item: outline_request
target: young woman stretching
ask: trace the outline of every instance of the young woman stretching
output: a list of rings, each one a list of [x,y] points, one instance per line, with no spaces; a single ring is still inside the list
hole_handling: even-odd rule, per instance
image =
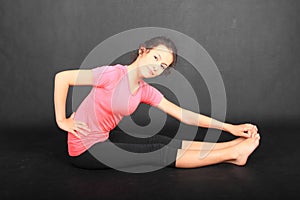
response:
[[[68,150],[70,159],[73,164],[79,167],[91,169],[101,169],[110,167],[93,157],[89,150],[100,148],[108,141],[110,131],[116,127],[123,117],[132,114],[140,103],[145,103],[158,108],[182,122],[189,125],[218,129],[228,132],[239,138],[228,142],[218,143],[214,144],[214,148],[203,158],[199,158],[201,148],[206,142],[178,140],[177,145],[165,149],[162,155],[147,160],[139,159],[133,160],[129,163],[119,163],[120,167],[124,167],[143,164],[158,165],[163,165],[168,161],[173,160],[173,162],[167,166],[179,168],[192,168],[205,166],[220,163],[230,163],[241,166],[245,164],[250,154],[256,149],[259,144],[260,137],[256,126],[251,124],[245,124],[235,125],[227,123],[223,123],[211,118],[182,108],[169,101],[155,88],[143,81],[143,79],[156,77],[175,64],[177,53],[176,47],[172,41],[166,37],[160,36],[151,39],[142,44],[139,49],[136,59],[129,65],[123,65],[119,64],[111,66],[104,66],[91,69],[77,70],[68,70],[57,73],[55,77],[54,97],[55,115],[57,124],[60,128],[68,133]],[[69,86],[74,86],[76,85],[89,85],[93,86],[91,91],[78,108],[69,118],[66,118],[66,100]],[[119,143],[115,145],[128,151],[141,153],[158,150],[170,142],[171,139],[164,136],[155,135],[141,144],[131,143]]]

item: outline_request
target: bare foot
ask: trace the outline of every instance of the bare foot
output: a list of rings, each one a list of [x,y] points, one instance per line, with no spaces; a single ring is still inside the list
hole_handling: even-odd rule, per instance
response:
[[[251,155],[253,151],[257,148],[259,144],[260,136],[259,134],[256,134],[254,137],[246,139],[238,144],[233,148],[235,153],[237,153],[237,155],[236,159],[229,161],[230,163],[235,164],[241,166],[245,165],[249,156]]]

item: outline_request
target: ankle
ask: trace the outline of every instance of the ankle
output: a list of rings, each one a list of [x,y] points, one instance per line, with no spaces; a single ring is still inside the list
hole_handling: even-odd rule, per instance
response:
[[[234,147],[232,147],[232,152],[231,150],[230,156],[232,160],[237,160],[239,158],[240,154],[238,148]]]

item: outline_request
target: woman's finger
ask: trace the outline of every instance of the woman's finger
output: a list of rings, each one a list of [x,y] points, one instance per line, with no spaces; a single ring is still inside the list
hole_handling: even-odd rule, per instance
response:
[[[250,129],[251,133],[255,134],[253,133],[257,133],[257,131],[254,126],[253,126],[251,130]]]
[[[70,132],[76,137],[80,139],[80,135],[75,131],[72,129]]]
[[[70,117],[71,118],[73,119],[75,115],[75,112],[73,112]]]
[[[251,129],[255,126],[253,124],[247,123],[246,126],[250,129]]]
[[[252,127],[253,128],[248,131],[251,138],[254,137],[255,133],[256,135],[256,130]]]
[[[251,127],[244,127],[243,130],[245,132],[249,132],[251,129]]]
[[[244,133],[246,132],[242,133],[242,135],[240,136],[248,138],[252,136],[248,133]]]
[[[77,125],[79,128],[89,132],[91,131],[87,126],[83,125]]]
[[[88,132],[87,131],[83,129],[77,128],[78,133],[83,134],[81,135],[87,136],[88,134]]]
[[[240,133],[241,138],[242,137],[246,137],[246,138],[250,137],[250,133],[248,129],[244,128],[243,129]]]
[[[78,133],[86,136],[87,136],[89,132],[90,131],[85,129],[87,128],[85,128],[80,125],[74,124],[73,130],[77,131],[77,135]]]
[[[76,125],[76,130],[80,131],[78,130],[82,131],[89,132],[91,131],[88,127],[78,124],[80,125]],[[85,135],[87,134],[86,132]]]
[[[257,126],[249,123],[247,125],[251,127],[256,130],[257,133],[258,129]]]
[[[79,125],[87,126],[87,124],[81,121],[75,121],[76,124],[81,124]]]
[[[91,131],[88,127],[86,123],[78,121],[76,121],[75,124],[79,127],[86,130],[87,131]]]
[[[255,130],[256,132],[255,127],[255,126],[251,124],[246,124],[246,127],[244,127],[244,131],[254,131]]]

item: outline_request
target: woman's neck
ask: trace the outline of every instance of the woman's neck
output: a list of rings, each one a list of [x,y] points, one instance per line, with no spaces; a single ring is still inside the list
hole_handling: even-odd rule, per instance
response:
[[[142,78],[140,72],[140,70],[136,62],[133,63],[127,66],[127,73],[130,89],[130,90],[132,94],[136,94],[136,92],[139,88],[139,83]]]
[[[138,64],[136,61],[127,66],[128,77],[132,85],[134,85],[138,86],[140,81],[142,78],[138,65]]]

